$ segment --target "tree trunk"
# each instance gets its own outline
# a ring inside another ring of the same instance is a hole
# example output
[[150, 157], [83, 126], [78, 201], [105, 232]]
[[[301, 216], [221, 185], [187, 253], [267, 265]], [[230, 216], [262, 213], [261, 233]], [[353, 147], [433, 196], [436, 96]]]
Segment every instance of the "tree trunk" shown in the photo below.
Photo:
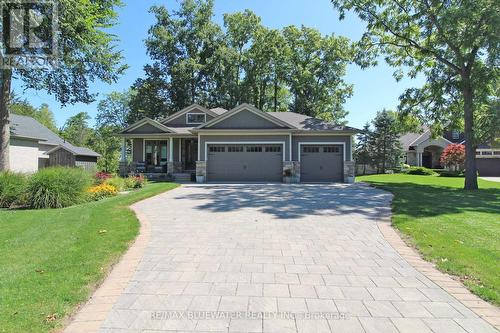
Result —
[[277, 112], [277, 102], [278, 96], [277, 98], [278, 92], [278, 82], [277, 78], [275, 78], [274, 83], [274, 112]]
[[1, 69], [0, 86], [0, 132], [1, 130], [0, 139], [0, 171], [4, 171], [9, 170], [10, 166], [9, 156], [10, 138], [9, 113], [8, 107], [10, 100], [10, 96], [12, 76], [12, 69]]
[[465, 78], [463, 85], [464, 111], [464, 124], [465, 150], [466, 154], [465, 167], [465, 182], [464, 189], [469, 190], [477, 190], [478, 188], [476, 160], [476, 146], [474, 141], [473, 122], [473, 90], [469, 78]]

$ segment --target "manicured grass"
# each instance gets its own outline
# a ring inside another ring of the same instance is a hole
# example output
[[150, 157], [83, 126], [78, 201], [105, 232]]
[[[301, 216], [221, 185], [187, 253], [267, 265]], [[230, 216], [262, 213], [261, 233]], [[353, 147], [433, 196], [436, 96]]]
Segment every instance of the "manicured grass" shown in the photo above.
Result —
[[127, 207], [133, 203], [177, 187], [170, 183], [153, 183], [137, 191], [100, 201], [62, 209], [50, 210], [24, 210], [12, 211], [0, 210], [0, 332], [46, 332], [61, 326], [63, 319], [74, 310], [76, 305], [86, 300], [94, 287], [105, 275], [110, 267], [125, 251], [138, 233], [139, 224], [133, 212]]
[[480, 191], [462, 191], [464, 178], [452, 178], [395, 174], [393, 175], [378, 175], [358, 177], [358, 181], [364, 181], [392, 192], [395, 196], [393, 203], [393, 225], [409, 237], [409, 241], [416, 246], [426, 259], [435, 262], [440, 270], [460, 277], [464, 283], [472, 292], [496, 305], [500, 305], [500, 183], [479, 180]]

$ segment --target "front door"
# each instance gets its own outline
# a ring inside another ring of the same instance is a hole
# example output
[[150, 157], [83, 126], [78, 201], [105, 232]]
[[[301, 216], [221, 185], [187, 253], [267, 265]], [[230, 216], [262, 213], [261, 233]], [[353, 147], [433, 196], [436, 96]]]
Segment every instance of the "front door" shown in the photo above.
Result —
[[183, 152], [184, 160], [183, 158], [184, 164], [183, 166], [185, 171], [192, 171], [196, 170], [196, 164], [198, 152], [198, 143], [196, 139], [184, 139], [184, 147]]

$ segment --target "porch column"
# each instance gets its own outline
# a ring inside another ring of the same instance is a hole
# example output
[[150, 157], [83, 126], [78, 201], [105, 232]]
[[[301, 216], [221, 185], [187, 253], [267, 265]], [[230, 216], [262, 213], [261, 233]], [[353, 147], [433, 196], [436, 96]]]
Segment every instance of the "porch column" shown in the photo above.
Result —
[[127, 160], [126, 151], [126, 139], [124, 138], [123, 137], [121, 151], [121, 156], [119, 164], [119, 172], [120, 176], [125, 177], [128, 175], [129, 171]]
[[121, 153], [121, 157], [120, 161], [122, 162], [126, 162], [127, 161], [126, 150], [126, 140], [124, 137], [122, 140]]
[[422, 165], [422, 152], [417, 152], [417, 166], [421, 167]]
[[173, 158], [173, 138], [169, 138], [169, 162], [173, 162], [174, 161]]

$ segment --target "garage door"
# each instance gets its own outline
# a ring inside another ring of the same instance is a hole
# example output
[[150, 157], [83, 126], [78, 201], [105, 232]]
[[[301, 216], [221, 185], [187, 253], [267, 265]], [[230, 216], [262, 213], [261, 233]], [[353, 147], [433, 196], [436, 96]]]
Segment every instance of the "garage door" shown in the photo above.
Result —
[[301, 182], [343, 182], [343, 146], [339, 145], [301, 145]]
[[500, 177], [500, 158], [478, 158], [477, 157], [476, 162], [478, 173], [479, 175], [485, 177]]
[[265, 181], [282, 182], [283, 154], [283, 149], [282, 145], [266, 144], [239, 144], [209, 144], [208, 149], [207, 173], [208, 181]]

